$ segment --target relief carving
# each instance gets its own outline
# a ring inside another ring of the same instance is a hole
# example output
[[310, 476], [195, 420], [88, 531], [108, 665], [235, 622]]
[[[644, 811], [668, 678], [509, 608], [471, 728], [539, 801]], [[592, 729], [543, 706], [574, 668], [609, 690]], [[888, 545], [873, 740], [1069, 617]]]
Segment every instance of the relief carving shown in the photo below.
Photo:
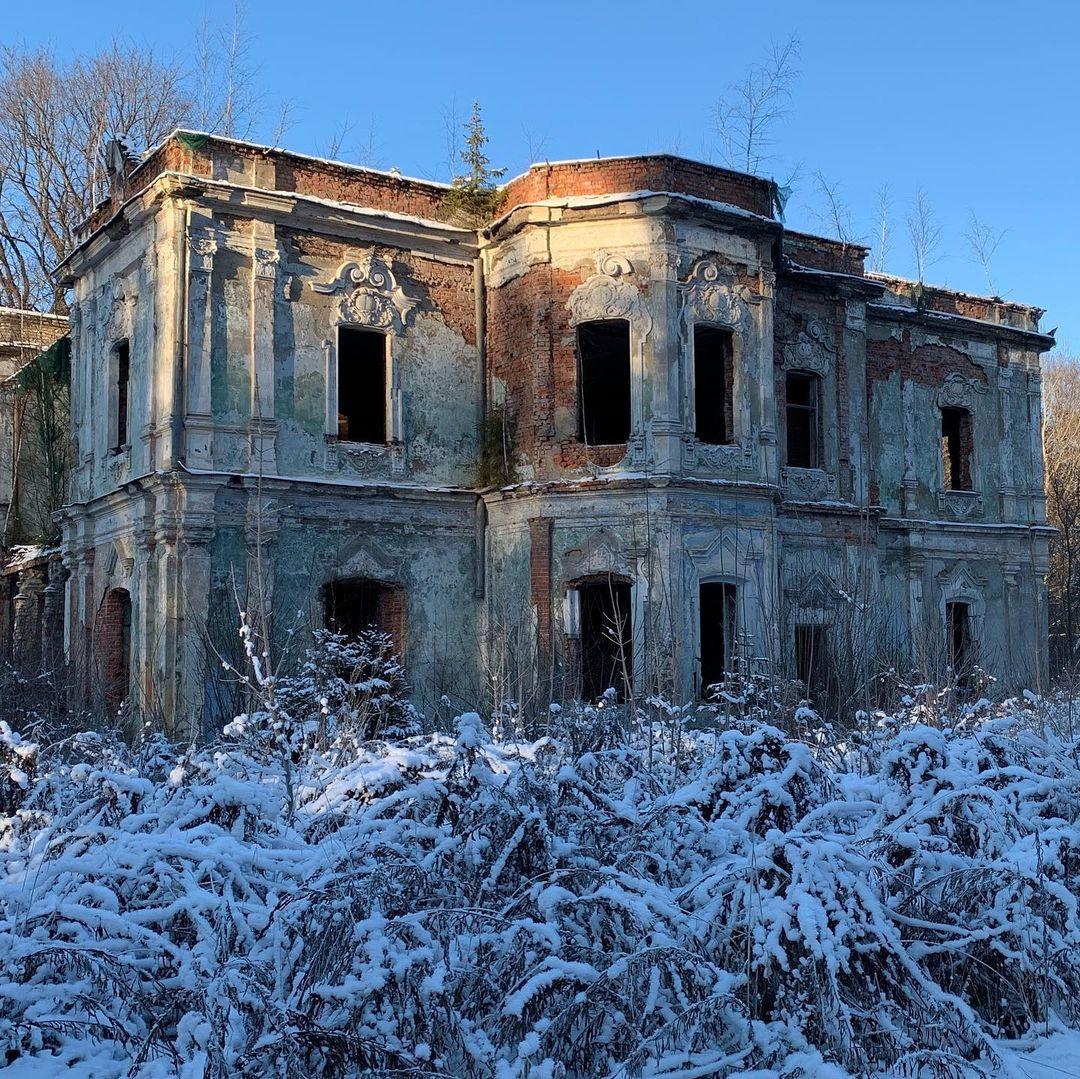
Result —
[[361, 260], [344, 263], [331, 281], [311, 285], [313, 291], [325, 294], [344, 293], [338, 305], [339, 321], [381, 329], [402, 328], [420, 301], [407, 295], [397, 281], [395, 275], [385, 261], [375, 256], [369, 256]]

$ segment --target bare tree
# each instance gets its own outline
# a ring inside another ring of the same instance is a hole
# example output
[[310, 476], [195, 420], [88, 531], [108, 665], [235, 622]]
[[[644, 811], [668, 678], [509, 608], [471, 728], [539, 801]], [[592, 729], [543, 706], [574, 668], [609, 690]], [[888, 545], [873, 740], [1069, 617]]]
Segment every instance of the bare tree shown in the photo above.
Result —
[[771, 158], [774, 127], [787, 113], [791, 97], [792, 85], [798, 74], [799, 40], [792, 34], [781, 44], [774, 43], [765, 61], [752, 66], [742, 80], [730, 86], [714, 108], [716, 131], [727, 165], [748, 172], [756, 172], [761, 165]]
[[125, 133], [133, 144], [144, 148], [156, 143], [181, 122], [190, 107], [181, 66], [159, 56], [151, 49], [115, 41], [99, 53], [64, 63], [47, 49], [29, 53], [10, 46], [0, 50], [0, 304], [64, 311], [64, 297], [51, 283], [50, 272], [71, 250], [77, 228], [107, 194], [103, 150], [113, 134]]
[[876, 243], [871, 265], [873, 270], [877, 272], [884, 272], [886, 268], [891, 236], [891, 207], [888, 187], [886, 183], [878, 191], [878, 208], [876, 217], [875, 234]]
[[980, 220], [972, 210], [968, 227], [963, 235], [973, 259], [982, 269], [988, 290], [993, 294], [995, 290], [991, 272], [991, 261], [1008, 230], [997, 230]]
[[829, 181], [819, 169], [814, 175], [814, 179], [823, 197], [824, 209], [820, 215], [827, 229], [831, 229], [837, 238], [845, 245], [858, 242], [852, 223], [850, 208], [844, 199], [839, 184]]
[[926, 191], [920, 187], [917, 192], [906, 221], [919, 283], [924, 284], [927, 270], [939, 259], [937, 253], [941, 239], [941, 229]]
[[227, 25], [218, 26], [205, 19], [195, 41], [193, 78], [195, 87], [195, 122], [202, 130], [233, 138], [249, 139], [255, 130], [262, 99], [258, 84], [258, 72], [253, 57], [254, 36], [246, 29], [246, 11], [242, 0], [233, 0], [231, 19]]
[[1043, 381], [1045, 414], [1044, 445], [1048, 520], [1058, 530], [1052, 541], [1049, 577], [1050, 623], [1052, 661], [1057, 671], [1074, 677], [1080, 674], [1080, 362], [1077, 358], [1058, 355], [1046, 361]]

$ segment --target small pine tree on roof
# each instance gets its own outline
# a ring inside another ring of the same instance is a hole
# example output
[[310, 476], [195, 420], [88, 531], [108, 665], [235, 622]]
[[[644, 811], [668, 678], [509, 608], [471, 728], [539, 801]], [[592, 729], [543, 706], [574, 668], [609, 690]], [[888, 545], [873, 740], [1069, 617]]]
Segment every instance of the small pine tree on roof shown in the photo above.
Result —
[[451, 189], [445, 201], [445, 206], [451, 217], [464, 221], [473, 227], [478, 227], [491, 219], [497, 211], [503, 196], [496, 182], [505, 174], [506, 168], [493, 169], [484, 148], [489, 141], [482, 120], [480, 103], [474, 100], [471, 118], [463, 125], [466, 135], [464, 146], [460, 152], [460, 157], [468, 172], [454, 177]]

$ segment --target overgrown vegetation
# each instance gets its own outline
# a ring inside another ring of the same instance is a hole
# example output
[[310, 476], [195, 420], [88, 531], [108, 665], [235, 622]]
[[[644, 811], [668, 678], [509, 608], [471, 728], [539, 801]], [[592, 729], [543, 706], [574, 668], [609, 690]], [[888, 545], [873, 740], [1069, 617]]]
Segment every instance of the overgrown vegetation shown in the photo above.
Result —
[[444, 210], [449, 219], [474, 228], [487, 224], [496, 214], [503, 200], [503, 194], [496, 183], [505, 173], [505, 168], [492, 168], [485, 149], [489, 141], [482, 118], [480, 104], [474, 100], [471, 118], [464, 124], [465, 138], [460, 157], [467, 170], [454, 178], [443, 204]]
[[33, 484], [20, 486], [9, 511], [13, 516], [5, 524], [2, 540], [7, 543], [34, 542], [48, 543], [59, 539], [59, 526], [53, 515], [66, 501], [70, 461], [70, 379], [71, 345], [69, 336], [64, 336], [13, 375], [10, 391], [14, 398], [13, 407], [16, 435], [14, 450], [16, 475], [33, 477]]
[[1004, 1039], [1076, 1022], [1080, 985], [1080, 759], [1067, 708], [1029, 700], [958, 707], [926, 687], [866, 719], [862, 737], [837, 736], [804, 706], [773, 724], [774, 699], [750, 686], [716, 706], [614, 705], [552, 707], [536, 740], [496, 741], [478, 713], [460, 715], [451, 734], [418, 734], [385, 638], [352, 643], [324, 635], [291, 681], [266, 673], [257, 639], [244, 635], [255, 708], [204, 749], [184, 749], [147, 735], [132, 746], [106, 734], [0, 730], [0, 1046], [10, 1064], [73, 1066], [97, 1075], [597, 1076], [738, 1074], [761, 1068], [774, 1075], [969, 1074], [1005, 1068]]
[[482, 487], [502, 487], [516, 482], [518, 477], [517, 454], [517, 416], [504, 402], [489, 405], [479, 425], [480, 457], [477, 474], [477, 486]]

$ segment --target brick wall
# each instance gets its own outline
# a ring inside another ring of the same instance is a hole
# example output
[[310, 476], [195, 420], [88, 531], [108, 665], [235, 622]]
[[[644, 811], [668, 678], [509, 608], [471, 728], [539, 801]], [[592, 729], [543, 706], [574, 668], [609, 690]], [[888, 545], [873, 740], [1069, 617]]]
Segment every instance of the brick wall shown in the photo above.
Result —
[[538, 478], [550, 478], [566, 470], [580, 469], [590, 462], [602, 466], [616, 464], [625, 454], [625, 446], [587, 447], [578, 440], [577, 421], [578, 403], [576, 337], [566, 305], [571, 294], [584, 278], [583, 273], [544, 266], [535, 269], [489, 292], [487, 328], [488, 365], [494, 378], [506, 382], [508, 407], [517, 416], [517, 451], [533, 464]]
[[904, 327], [900, 340], [893, 337], [883, 340], [867, 340], [867, 364], [868, 392], [874, 381], [887, 380], [893, 372], [899, 372], [903, 380], [910, 379], [927, 386], [941, 386], [949, 374], [955, 374], [987, 384], [986, 372], [961, 351], [946, 346], [930, 344], [913, 346], [910, 329]]
[[666, 155], [653, 155], [640, 157], [614, 158], [536, 165], [507, 185], [504, 210], [520, 204], [558, 197], [582, 196], [641, 190], [671, 191], [731, 204], [767, 217], [772, 217], [772, 199], [771, 184], [765, 180], [713, 166]]
[[536, 613], [537, 653], [540, 658], [542, 671], [552, 655], [553, 628], [552, 609], [553, 598], [551, 577], [552, 563], [552, 519], [544, 517], [529, 519], [530, 545], [530, 577], [531, 603]]

